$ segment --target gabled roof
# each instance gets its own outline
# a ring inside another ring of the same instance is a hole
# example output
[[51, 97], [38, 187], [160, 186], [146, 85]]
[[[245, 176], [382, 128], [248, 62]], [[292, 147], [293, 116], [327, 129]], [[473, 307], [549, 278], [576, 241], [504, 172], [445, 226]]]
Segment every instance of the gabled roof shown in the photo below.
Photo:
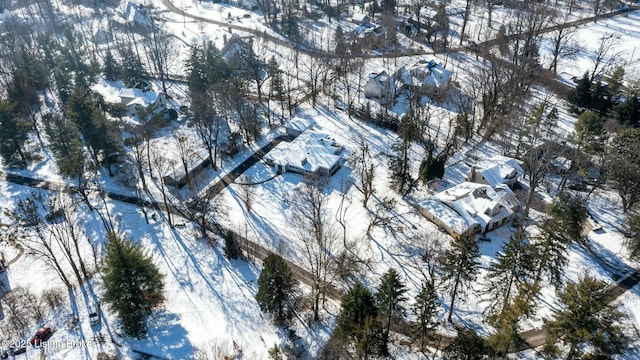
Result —
[[277, 165], [294, 167], [312, 172], [316, 172], [323, 168], [329, 170], [342, 160], [341, 148], [329, 135], [309, 129], [305, 131], [290, 143], [286, 142], [281, 142], [264, 157]]
[[142, 90], [135, 88], [124, 88], [120, 90], [119, 95], [123, 104], [123, 105], [127, 106], [137, 104], [146, 107], [157, 102], [161, 92], [151, 91], [143, 92]]
[[308, 129], [314, 125], [315, 123], [316, 122], [311, 119], [297, 118], [295, 120], [291, 121], [284, 125], [285, 129], [289, 129], [294, 130], [301, 132], [302, 132]]
[[476, 172], [480, 172], [489, 185], [493, 187], [503, 184], [512, 179], [522, 176], [524, 171], [517, 160], [513, 158], [498, 155], [483, 161], [477, 164], [473, 165], [476, 169]]

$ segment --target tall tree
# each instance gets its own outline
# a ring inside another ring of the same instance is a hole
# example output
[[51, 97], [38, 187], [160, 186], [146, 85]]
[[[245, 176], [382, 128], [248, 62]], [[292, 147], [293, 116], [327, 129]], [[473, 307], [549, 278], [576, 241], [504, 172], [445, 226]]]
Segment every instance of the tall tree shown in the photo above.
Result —
[[623, 233], [625, 236], [625, 244], [630, 254], [630, 258], [635, 259], [640, 258], [640, 213], [635, 215], [628, 215], [623, 226]]
[[640, 199], [640, 129], [633, 128], [629, 128], [621, 131], [614, 136], [609, 146], [609, 156], [606, 167], [613, 187], [621, 198], [623, 211], [628, 212]]
[[256, 295], [256, 299], [262, 311], [272, 314], [277, 325], [284, 325], [290, 318], [295, 308], [297, 280], [294, 279], [293, 274], [289, 266], [283, 258], [276, 254], [270, 253], [263, 261], [263, 268], [258, 279], [258, 291]]
[[18, 111], [16, 104], [5, 100], [0, 100], [0, 155], [4, 158], [6, 163], [10, 163], [14, 154], [19, 154], [21, 163], [26, 160], [25, 154], [23, 148], [28, 137], [29, 132], [33, 125], [22, 116]]
[[456, 300], [459, 295], [463, 293], [464, 287], [469, 286], [471, 282], [476, 279], [480, 264], [478, 259], [479, 255], [479, 248], [473, 235], [462, 235], [453, 240], [450, 248], [446, 250], [441, 267], [442, 280], [446, 288], [450, 289], [450, 304], [447, 318], [449, 322], [453, 321], [452, 317]]
[[442, 354], [444, 360], [482, 360], [489, 352], [484, 339], [476, 333], [473, 329], [459, 328], [458, 333], [454, 340], [443, 350]]
[[336, 322], [336, 327], [334, 331], [334, 336], [350, 344], [356, 345], [358, 351], [366, 353], [358, 355], [386, 355], [388, 352], [385, 339], [375, 336], [375, 332], [382, 330], [376, 319], [378, 311], [374, 295], [360, 283], [356, 283], [342, 298], [341, 311]]
[[594, 63], [593, 69], [589, 76], [589, 81], [592, 83], [600, 76], [604, 73], [607, 72], [618, 62], [620, 55], [618, 48], [621, 40], [621, 35], [617, 33], [605, 33], [600, 39], [598, 48], [594, 50], [592, 56]]
[[106, 252], [103, 269], [103, 278], [105, 290], [103, 295], [103, 299], [117, 315], [121, 322], [123, 329], [127, 335], [140, 338], [147, 332], [146, 317], [151, 314], [153, 309], [160, 305], [164, 300], [163, 289], [164, 291], [163, 276], [154, 263], [150, 255], [145, 252], [142, 248], [123, 236], [112, 232], [107, 235]]
[[499, 314], [504, 312], [518, 294], [517, 290], [520, 284], [530, 280], [533, 270], [533, 259], [532, 248], [525, 237], [524, 231], [519, 229], [510, 237], [509, 241], [505, 243], [501, 246], [501, 250], [496, 256], [496, 261], [489, 266], [486, 278], [487, 280], [485, 293], [487, 294], [490, 302], [489, 310], [490, 314]]
[[609, 358], [613, 355], [622, 354], [628, 345], [628, 339], [620, 325], [624, 323], [625, 317], [617, 308], [616, 304], [611, 304], [612, 297], [608, 285], [603, 281], [587, 276], [579, 279], [577, 283], [569, 283], [557, 295], [559, 300], [558, 307], [553, 309], [553, 317], [545, 322], [545, 327], [547, 334], [545, 350], [551, 354], [559, 354], [558, 342], [570, 347], [565, 359], [570, 360], [581, 358], [586, 352], [597, 358]]
[[438, 297], [434, 286], [431, 281], [425, 281], [422, 286], [420, 291], [416, 296], [414, 305], [412, 307], [413, 312], [417, 320], [413, 326], [412, 333], [413, 342], [418, 344], [420, 351], [425, 351], [435, 329], [437, 325], [437, 323], [434, 319], [437, 314], [438, 308]]
[[362, 206], [366, 208], [369, 200], [375, 192], [375, 188], [373, 184], [373, 181], [375, 173], [375, 169], [369, 145], [364, 139], [360, 139], [359, 145], [354, 162], [354, 167], [358, 176], [358, 180], [355, 187], [363, 194]]
[[379, 314], [385, 326], [384, 333], [384, 338], [388, 340], [391, 323], [401, 321], [405, 315], [405, 310], [404, 303], [406, 300], [405, 294], [407, 290], [399, 275], [395, 269], [391, 268], [383, 274], [376, 296], [377, 303], [379, 308]]
[[535, 273], [534, 282], [538, 283], [542, 278], [543, 273], [547, 275], [549, 281], [557, 288], [561, 287], [564, 268], [567, 263], [567, 251], [570, 244], [581, 240], [583, 225], [587, 218], [588, 214], [583, 198], [579, 195], [574, 195], [564, 192], [557, 196], [547, 210], [547, 214], [541, 225], [541, 231], [536, 240], [535, 265]]
[[411, 176], [411, 164], [409, 154], [412, 143], [418, 136], [418, 130], [416, 125], [412, 118], [408, 116], [404, 116], [400, 121], [398, 128], [398, 140], [392, 146], [393, 153], [389, 159], [389, 174], [391, 182], [391, 186], [399, 193], [404, 195], [413, 179]]

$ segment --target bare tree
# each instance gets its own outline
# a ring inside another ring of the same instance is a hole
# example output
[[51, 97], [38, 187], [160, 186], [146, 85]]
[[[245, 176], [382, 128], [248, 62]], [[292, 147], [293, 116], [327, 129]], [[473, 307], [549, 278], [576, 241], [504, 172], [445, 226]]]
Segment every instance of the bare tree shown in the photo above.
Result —
[[[557, 68], [558, 62], [562, 59], [567, 59], [571, 58], [579, 52], [580, 52], [581, 48], [575, 40], [574, 37], [577, 31], [576, 27], [563, 27], [561, 22], [554, 25], [558, 28], [551, 33], [551, 48], [552, 59], [549, 68], [551, 70], [555, 73], [557, 73]], [[565, 17], [563, 22], [567, 22]]]
[[301, 250], [306, 263], [313, 278], [312, 299], [313, 320], [318, 322], [320, 306], [324, 301], [328, 287], [334, 275], [335, 237], [329, 218], [327, 206], [328, 197], [326, 193], [328, 182], [326, 178], [321, 177], [310, 180], [295, 193], [288, 198], [292, 213], [292, 222], [301, 241]]
[[178, 58], [178, 49], [176, 46], [172, 35], [166, 31], [159, 28], [154, 25], [150, 36], [145, 38], [143, 42], [147, 57], [154, 71], [161, 81], [164, 93], [167, 93], [166, 81], [169, 79], [169, 71], [173, 66]]
[[156, 171], [158, 178], [157, 184], [160, 188], [167, 217], [167, 221], [170, 227], [174, 226], [172, 215], [172, 210], [171, 197], [165, 178], [171, 172], [174, 167], [174, 165], [171, 160], [167, 158], [157, 150], [153, 150], [151, 155], [152, 171]]
[[16, 223], [20, 229], [32, 229], [32, 234], [22, 232], [21, 244], [37, 257], [45, 261], [45, 263], [53, 269], [64, 284], [68, 289], [72, 289], [72, 284], [65, 272], [57, 253], [57, 246], [54, 239], [50, 236], [44, 214], [49, 214], [51, 209], [47, 205], [46, 200], [39, 194], [32, 192], [17, 202], [16, 209], [10, 211], [9, 215]]
[[375, 192], [375, 188], [373, 184], [375, 173], [375, 168], [369, 145], [364, 139], [360, 139], [358, 149], [353, 160], [353, 165], [358, 176], [357, 183], [354, 184], [357, 190], [363, 194], [363, 199], [362, 206], [367, 208], [367, 204], [370, 198]]
[[594, 62], [594, 66], [590, 76], [590, 82], [593, 82], [594, 80], [605, 72], [609, 71], [611, 67], [615, 65], [618, 61], [620, 56], [620, 52], [618, 49], [621, 39], [621, 35], [617, 33], [607, 33], [600, 38], [600, 44], [593, 54]]
[[335, 218], [338, 223], [342, 228], [343, 247], [347, 248], [347, 214], [348, 210], [352, 203], [351, 198], [348, 194], [348, 189], [351, 184], [347, 181], [341, 181], [340, 198], [340, 202], [337, 210], [336, 211]]

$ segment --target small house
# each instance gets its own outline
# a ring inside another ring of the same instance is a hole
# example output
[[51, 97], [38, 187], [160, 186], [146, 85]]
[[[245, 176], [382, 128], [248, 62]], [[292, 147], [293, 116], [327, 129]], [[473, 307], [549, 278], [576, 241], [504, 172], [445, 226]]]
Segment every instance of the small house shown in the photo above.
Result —
[[504, 156], [495, 156], [491, 158], [475, 164], [471, 164], [468, 179], [468, 181], [481, 184], [485, 184], [494, 187], [504, 184], [512, 188], [515, 184], [524, 173], [524, 171], [517, 159]]
[[351, 22], [357, 25], [364, 25], [369, 23], [370, 21], [370, 19], [368, 15], [364, 13], [356, 13], [352, 16], [351, 21]]
[[291, 121], [284, 125], [287, 135], [292, 137], [296, 137], [305, 131], [313, 127], [315, 123], [314, 121], [310, 119], [297, 118]]
[[164, 103], [165, 97], [163, 93], [155, 91], [145, 91], [135, 88], [124, 88], [120, 90], [119, 96], [123, 105], [124, 105], [129, 115], [134, 116], [140, 111], [144, 109], [150, 112], [157, 109], [161, 105]]
[[336, 143], [329, 135], [318, 132], [312, 129], [308, 129], [303, 132], [291, 142], [282, 141], [264, 157], [265, 161], [279, 172], [292, 172], [304, 175], [321, 175], [326, 176], [333, 175], [341, 166], [343, 159], [344, 148]]

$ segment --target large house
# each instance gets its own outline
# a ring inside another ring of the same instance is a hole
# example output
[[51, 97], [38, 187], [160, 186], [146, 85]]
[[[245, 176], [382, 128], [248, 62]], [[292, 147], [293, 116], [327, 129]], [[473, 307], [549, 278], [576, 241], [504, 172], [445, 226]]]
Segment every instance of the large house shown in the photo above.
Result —
[[366, 97], [378, 99], [383, 103], [394, 99], [396, 95], [403, 91], [413, 92], [414, 91], [419, 91], [424, 94], [429, 95], [437, 94], [450, 80], [452, 73], [434, 60], [422, 59], [410, 66], [403, 66], [390, 75], [385, 71], [369, 74], [369, 78], [364, 87], [364, 93]]
[[126, 2], [122, 10], [122, 15], [125, 19], [126, 23], [132, 26], [151, 27], [153, 26], [153, 20], [149, 11], [145, 6], [136, 4], [132, 2]]
[[133, 116], [137, 114], [140, 110], [145, 109], [148, 111], [152, 111], [158, 108], [164, 101], [165, 97], [163, 93], [155, 91], [145, 91], [135, 88], [122, 88], [119, 94], [122, 105], [124, 105], [129, 115]]
[[340, 168], [343, 158], [344, 148], [336, 143], [328, 134], [321, 133], [309, 128], [296, 137], [293, 141], [289, 142], [284, 141], [280, 143], [267, 154], [264, 158], [267, 163], [275, 168], [279, 172], [292, 172], [304, 175], [320, 175], [327, 176], [332, 175]]
[[507, 185], [503, 184], [493, 187], [483, 184], [464, 182], [437, 194], [419, 203], [420, 213], [455, 238], [466, 234], [485, 233], [501, 226], [513, 220], [520, 209], [520, 203], [515, 195]]
[[494, 187], [504, 184], [512, 188], [515, 184], [524, 173], [524, 171], [519, 163], [516, 159], [498, 155], [475, 164], [472, 164], [469, 172], [468, 181], [481, 184], [485, 184]]

